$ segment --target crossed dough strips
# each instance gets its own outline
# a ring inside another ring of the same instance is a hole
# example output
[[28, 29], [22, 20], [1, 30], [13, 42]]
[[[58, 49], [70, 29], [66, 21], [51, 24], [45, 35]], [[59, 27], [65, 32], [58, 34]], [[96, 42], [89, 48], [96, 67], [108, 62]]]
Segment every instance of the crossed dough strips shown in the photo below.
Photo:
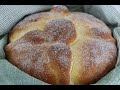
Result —
[[[115, 41], [111, 34], [110, 29], [101, 21], [90, 15], [83, 13], [70, 13], [66, 7], [64, 6], [58, 6], [60, 5], [53, 7], [51, 11], [50, 12], [37, 14], [28, 17], [18, 24], [16, 26], [11, 32], [9, 35], [10, 42], [5, 48], [5, 52], [7, 57], [10, 62], [19, 68], [23, 71], [36, 78], [48, 83], [53, 84], [89, 84], [94, 83], [105, 75], [111, 70], [114, 68], [117, 59], [117, 48], [115, 44]], [[42, 31], [38, 29], [32, 29], [35, 28], [45, 28]], [[47, 24], [45, 23], [48, 22]]]

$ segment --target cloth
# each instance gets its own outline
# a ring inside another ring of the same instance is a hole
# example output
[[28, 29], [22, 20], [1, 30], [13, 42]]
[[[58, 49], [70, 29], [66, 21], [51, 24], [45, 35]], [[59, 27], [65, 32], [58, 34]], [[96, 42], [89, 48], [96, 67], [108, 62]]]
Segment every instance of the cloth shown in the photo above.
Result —
[[[4, 47], [7, 43], [7, 38], [8, 40], [7, 34], [18, 21], [22, 19], [25, 15], [31, 14], [37, 12], [49, 10], [51, 7], [51, 5], [0, 5], [0, 85], [48, 85], [48, 84], [41, 81], [25, 73], [7, 61], [6, 57], [5, 59]], [[72, 11], [80, 11], [85, 12], [91, 14], [105, 22], [111, 29], [113, 33], [114, 38], [117, 40], [118, 54], [118, 61], [116, 65], [115, 69], [114, 69], [101, 79], [99, 81], [91, 85], [119, 85], [120, 83], [120, 61], [119, 63], [120, 57], [120, 50], [119, 52], [120, 44], [120, 7], [119, 5], [65, 5]]]

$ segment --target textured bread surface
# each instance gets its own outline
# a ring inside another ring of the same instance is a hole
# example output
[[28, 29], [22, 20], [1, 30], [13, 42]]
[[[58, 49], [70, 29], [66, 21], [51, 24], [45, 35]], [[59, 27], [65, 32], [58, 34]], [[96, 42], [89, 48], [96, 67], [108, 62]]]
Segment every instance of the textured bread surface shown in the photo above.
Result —
[[111, 30], [100, 20], [91, 15], [85, 13], [79, 12], [70, 12], [67, 8], [67, 7], [60, 5], [54, 5], [50, 11], [48, 12], [42, 12], [30, 15], [25, 18], [16, 25], [14, 27], [9, 34], [9, 43], [5, 48], [5, 52], [7, 57], [10, 62], [23, 71], [32, 76], [38, 79], [48, 83], [50, 84], [67, 85], [71, 85], [90, 84], [94, 83], [100, 79], [113, 69], [115, 66], [117, 58], [117, 51], [116, 42], [114, 38], [112, 36]]

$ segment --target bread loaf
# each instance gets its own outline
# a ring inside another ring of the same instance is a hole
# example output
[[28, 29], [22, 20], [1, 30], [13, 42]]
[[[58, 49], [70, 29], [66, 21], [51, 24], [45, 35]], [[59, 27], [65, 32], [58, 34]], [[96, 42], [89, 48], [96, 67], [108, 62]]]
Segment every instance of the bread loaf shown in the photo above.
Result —
[[67, 7], [60, 5], [54, 5], [50, 11], [46, 12], [41, 12], [33, 14], [30, 15], [26, 17], [17, 24], [14, 27], [9, 34], [9, 43], [10, 44], [6, 45], [5, 50], [6, 56], [9, 61], [10, 62], [21, 70], [34, 77], [45, 82], [50, 84], [65, 85], [81, 85], [90, 84], [94, 83], [100, 79], [104, 76], [114, 68], [117, 60], [117, 50], [116, 41], [112, 36], [111, 30], [109, 29], [107, 25], [100, 20], [93, 16], [86, 13], [78, 12], [70, 12]]

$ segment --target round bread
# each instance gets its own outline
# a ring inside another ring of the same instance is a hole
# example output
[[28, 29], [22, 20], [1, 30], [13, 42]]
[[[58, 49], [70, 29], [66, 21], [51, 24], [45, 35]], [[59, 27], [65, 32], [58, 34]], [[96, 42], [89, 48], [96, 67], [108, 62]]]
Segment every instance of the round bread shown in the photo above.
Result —
[[54, 5], [50, 11], [48, 12], [42, 12], [30, 15], [26, 17], [21, 21], [13, 28], [9, 34], [9, 44], [5, 46], [5, 51], [7, 59], [14, 65], [23, 71], [32, 76], [38, 79], [48, 83], [50, 84], [67, 85], [71, 85], [90, 84], [94, 83], [100, 79], [104, 76], [114, 68], [117, 60], [117, 51], [116, 42], [114, 38], [112, 36], [111, 30], [100, 20], [91, 15], [85, 13], [79, 12], [70, 12], [67, 8], [67, 7], [60, 5]]

